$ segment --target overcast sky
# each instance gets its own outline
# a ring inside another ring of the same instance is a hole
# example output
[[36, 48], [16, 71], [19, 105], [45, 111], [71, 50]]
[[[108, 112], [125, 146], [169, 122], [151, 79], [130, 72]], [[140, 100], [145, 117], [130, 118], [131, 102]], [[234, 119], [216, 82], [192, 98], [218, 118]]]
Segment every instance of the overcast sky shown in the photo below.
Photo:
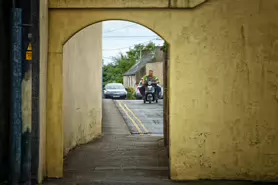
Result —
[[135, 45], [141, 43], [146, 45], [150, 42], [154, 42], [157, 45], [162, 45], [164, 41], [156, 34], [147, 28], [138, 24], [132, 22], [124, 21], [104, 21], [103, 24], [103, 55], [104, 63], [106, 64], [112, 62], [111, 57], [116, 56], [121, 52], [124, 53], [134, 46]]

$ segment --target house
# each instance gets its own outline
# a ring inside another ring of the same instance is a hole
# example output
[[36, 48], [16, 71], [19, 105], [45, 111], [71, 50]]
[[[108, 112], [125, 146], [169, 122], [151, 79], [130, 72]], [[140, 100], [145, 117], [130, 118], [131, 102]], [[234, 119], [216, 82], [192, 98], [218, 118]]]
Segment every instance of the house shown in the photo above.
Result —
[[164, 57], [164, 53], [162, 49], [161, 48], [163, 47], [156, 47], [154, 53], [148, 52], [143, 52], [142, 54], [142, 58], [124, 74], [123, 81], [125, 87], [131, 87], [135, 88], [136, 86], [140, 81], [143, 76], [147, 74], [149, 70], [153, 70], [154, 71], [154, 75], [158, 77], [160, 81], [160, 84], [163, 85], [163, 64], [165, 60]]

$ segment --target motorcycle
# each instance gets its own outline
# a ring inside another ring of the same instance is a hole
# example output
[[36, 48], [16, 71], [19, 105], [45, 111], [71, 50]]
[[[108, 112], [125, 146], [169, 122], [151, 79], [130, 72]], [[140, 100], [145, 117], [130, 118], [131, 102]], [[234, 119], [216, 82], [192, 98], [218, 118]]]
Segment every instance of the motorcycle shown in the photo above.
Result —
[[148, 81], [147, 86], [145, 89], [145, 95], [144, 100], [143, 98], [144, 103], [149, 102], [151, 104], [152, 101], [156, 101], [154, 102], [158, 103], [158, 98], [156, 94], [155, 86], [156, 84], [151, 81]]

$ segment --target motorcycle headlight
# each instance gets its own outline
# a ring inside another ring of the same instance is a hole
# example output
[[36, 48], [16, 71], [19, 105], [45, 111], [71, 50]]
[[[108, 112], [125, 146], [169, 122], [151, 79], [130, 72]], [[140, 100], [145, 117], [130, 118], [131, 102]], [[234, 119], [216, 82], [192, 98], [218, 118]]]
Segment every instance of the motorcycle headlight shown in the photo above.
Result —
[[151, 85], [151, 81], [150, 82], [149, 80], [148, 85]]

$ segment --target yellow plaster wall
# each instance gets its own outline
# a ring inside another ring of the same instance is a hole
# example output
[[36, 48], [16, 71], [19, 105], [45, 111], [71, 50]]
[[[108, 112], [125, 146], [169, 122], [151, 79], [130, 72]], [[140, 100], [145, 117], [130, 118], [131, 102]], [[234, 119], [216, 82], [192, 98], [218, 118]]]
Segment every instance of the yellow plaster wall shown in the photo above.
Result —
[[49, 7], [52, 8], [192, 8], [197, 6], [206, 1], [207, 0], [139, 0], [87, 0], [69, 0], [65, 1], [57, 0], [49, 0]]
[[46, 116], [46, 112], [47, 90], [47, 69], [48, 47], [48, 0], [40, 0], [40, 36], [41, 34], [40, 41], [40, 102], [40, 154], [39, 158], [38, 179], [39, 183], [41, 183], [46, 174], [46, 167], [45, 169], [46, 161], [46, 154], [45, 156], [46, 148]]
[[64, 147], [64, 155], [66, 155], [71, 149], [80, 144], [84, 144], [101, 135], [102, 104], [102, 28], [102, 23], [98, 23], [90, 26], [82, 30], [76, 34], [64, 45], [63, 50], [63, 99], [64, 97], [63, 103]]
[[50, 13], [48, 75], [48, 96], [47, 129], [51, 134], [47, 133], [47, 175], [51, 177], [62, 177], [63, 154], [62, 149], [62, 94], [62, 45], [77, 31], [93, 23], [104, 20], [115, 19], [134, 21], [150, 28], [164, 37], [170, 44], [170, 158], [171, 178], [175, 180], [214, 179], [278, 180], [278, 129], [277, 124], [278, 100], [278, 54], [278, 23], [276, 19], [278, 15], [278, 0], [212, 0], [193, 10], [127, 10], [123, 9], [115, 10], [73, 9], [66, 10], [60, 9], [51, 9]]

